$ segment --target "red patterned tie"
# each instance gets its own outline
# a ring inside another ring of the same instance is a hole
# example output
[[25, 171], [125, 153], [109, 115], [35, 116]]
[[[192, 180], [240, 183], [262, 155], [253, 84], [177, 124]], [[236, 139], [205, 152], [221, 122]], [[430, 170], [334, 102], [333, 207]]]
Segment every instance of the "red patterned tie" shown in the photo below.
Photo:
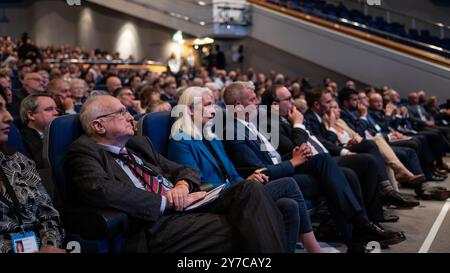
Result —
[[155, 176], [151, 175], [145, 171], [137, 164], [135, 160], [134, 161], [130, 160], [130, 154], [125, 150], [121, 150], [119, 154], [123, 157], [127, 159], [126, 161], [127, 165], [132, 171], [133, 173], [139, 180], [144, 186], [146, 191], [156, 193], [162, 195], [160, 196], [165, 196], [166, 190], [165, 186], [161, 183], [164, 178], [159, 176]]

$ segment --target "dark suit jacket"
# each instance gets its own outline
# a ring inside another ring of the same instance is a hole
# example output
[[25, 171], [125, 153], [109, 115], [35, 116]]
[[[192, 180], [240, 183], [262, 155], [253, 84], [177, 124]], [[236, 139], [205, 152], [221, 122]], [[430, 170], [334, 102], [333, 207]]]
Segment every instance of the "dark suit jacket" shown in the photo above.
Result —
[[169, 97], [169, 96], [165, 94], [161, 94], [160, 97], [161, 100], [164, 101], [168, 102], [172, 107], [175, 107], [177, 103], [174, 99], [175, 98]]
[[349, 127], [360, 135], [365, 137], [365, 131], [369, 129], [369, 124], [367, 121], [360, 118], [359, 113], [356, 112], [358, 111], [350, 111], [347, 109], [342, 107], [341, 110], [341, 119], [342, 119], [346, 122]]
[[26, 155], [36, 163], [36, 169], [42, 169], [46, 167], [42, 154], [43, 154], [43, 141], [38, 132], [35, 130], [27, 126], [23, 126], [21, 130], [22, 139], [24, 146], [24, 151]]
[[343, 148], [337, 145], [338, 140], [337, 135], [330, 131], [326, 129], [325, 125], [318, 120], [316, 116], [312, 110], [308, 109], [305, 113], [304, 118], [305, 116], [305, 121], [307, 128], [310, 132], [313, 135], [320, 141], [329, 152], [332, 156], [339, 156]]
[[[295, 170], [291, 163], [287, 160], [282, 161], [280, 164], [274, 165], [268, 152], [266, 151], [261, 151], [261, 141], [257, 140], [251, 140], [249, 134], [248, 130], [238, 130], [238, 122], [227, 123], [226, 127], [226, 131], [234, 130], [234, 137], [230, 140], [225, 140], [224, 143], [227, 154], [242, 176], [245, 176], [259, 168], [268, 168], [268, 175], [271, 180], [294, 175], [295, 174]], [[241, 169], [247, 169], [252, 170], [247, 173], [242, 173]]]
[[23, 88], [13, 93], [13, 99], [12, 104], [8, 106], [8, 112], [9, 110], [14, 119], [14, 123], [16, 124], [18, 128], [22, 128], [22, 123], [20, 117], [20, 105], [22, 100], [29, 95], [27, 91]]
[[414, 105], [407, 105], [408, 110], [410, 118], [412, 121], [413, 122], [413, 126], [417, 129], [423, 129], [426, 125], [425, 121], [422, 120], [419, 113], [418, 108], [420, 108], [427, 121], [428, 121], [432, 120], [432, 116], [428, 113], [422, 105], [412, 106]]
[[374, 122], [379, 125], [383, 133], [388, 133], [392, 132], [390, 128], [395, 128], [397, 127], [395, 123], [395, 121], [392, 116], [386, 116], [384, 110], [375, 110], [369, 109], [369, 113]]
[[[146, 221], [153, 225], [160, 216], [161, 200], [161, 196], [157, 194], [149, 192], [136, 188], [128, 176], [109, 153], [84, 134], [70, 146], [66, 161], [66, 171], [68, 179], [68, 185], [74, 196], [76, 202], [95, 207], [116, 209], [124, 212], [133, 218]], [[145, 137], [132, 137], [125, 147], [142, 159], [148, 166], [174, 183], [179, 180], [183, 179], [187, 180], [196, 187], [201, 184], [198, 174], [190, 168], [178, 164], [168, 160], [156, 152], [149, 140]]]

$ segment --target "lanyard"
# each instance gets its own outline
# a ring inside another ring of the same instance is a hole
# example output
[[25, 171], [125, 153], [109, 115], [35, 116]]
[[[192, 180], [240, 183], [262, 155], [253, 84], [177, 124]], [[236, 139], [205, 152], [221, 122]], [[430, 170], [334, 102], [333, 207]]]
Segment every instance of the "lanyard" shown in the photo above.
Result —
[[10, 209], [14, 211], [15, 215], [17, 218], [20, 226], [22, 227], [23, 223], [23, 219], [20, 208], [20, 203], [15, 192], [4, 171], [0, 166], [0, 178], [2, 181], [6, 189], [6, 194], [11, 198], [12, 202], [12, 203], [0, 193], [0, 201], [6, 204]]

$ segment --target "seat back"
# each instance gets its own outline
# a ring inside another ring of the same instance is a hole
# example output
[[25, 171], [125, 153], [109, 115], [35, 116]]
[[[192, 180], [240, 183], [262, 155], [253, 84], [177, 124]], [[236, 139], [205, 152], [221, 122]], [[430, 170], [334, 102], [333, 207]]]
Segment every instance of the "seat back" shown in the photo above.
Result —
[[51, 122], [46, 131], [44, 138], [43, 157], [50, 167], [54, 179], [55, 185], [64, 203], [66, 197], [66, 179], [64, 171], [64, 164], [66, 155], [70, 144], [83, 134], [83, 132], [80, 121], [79, 115], [65, 115], [67, 116], [62, 116], [55, 119]]
[[153, 145], [157, 151], [159, 153], [166, 157], [167, 157], [171, 128], [174, 121], [171, 116], [171, 112], [157, 112], [144, 115], [140, 120], [138, 130], [138, 136], [145, 136], [149, 137]]
[[7, 147], [10, 149], [15, 150], [21, 153], [24, 153], [24, 146], [23, 144], [21, 135], [17, 127], [12, 123], [11, 122], [10, 129], [10, 130], [8, 138]]

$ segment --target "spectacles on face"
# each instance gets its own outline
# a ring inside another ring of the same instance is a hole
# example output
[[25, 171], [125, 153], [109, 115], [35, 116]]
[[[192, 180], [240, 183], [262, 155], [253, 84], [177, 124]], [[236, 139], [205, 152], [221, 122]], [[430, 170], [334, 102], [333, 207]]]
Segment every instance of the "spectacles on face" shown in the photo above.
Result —
[[127, 92], [125, 93], [120, 94], [123, 96], [130, 96], [130, 97], [134, 95], [132, 92]]
[[292, 100], [292, 96], [289, 96], [289, 97], [282, 99], [277, 98], [275, 101], [280, 102], [287, 101], [291, 101]]
[[115, 115], [119, 115], [125, 117], [128, 112], [126, 108], [121, 108], [120, 110], [107, 114], [98, 116], [98, 117], [94, 120], [104, 118]]
[[42, 78], [30, 78], [27, 80], [33, 81], [42, 82], [43, 81]]

